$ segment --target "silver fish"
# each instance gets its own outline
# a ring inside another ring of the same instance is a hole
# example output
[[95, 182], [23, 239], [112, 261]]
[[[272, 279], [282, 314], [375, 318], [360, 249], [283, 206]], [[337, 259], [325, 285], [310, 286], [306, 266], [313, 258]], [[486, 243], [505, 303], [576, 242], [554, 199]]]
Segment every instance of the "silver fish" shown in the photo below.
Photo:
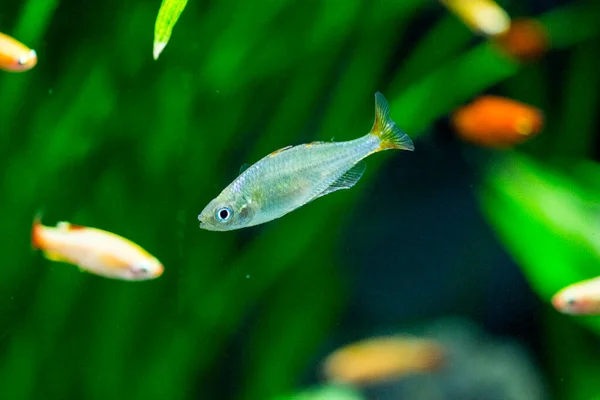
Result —
[[198, 217], [201, 228], [214, 231], [228, 231], [258, 225], [278, 218], [320, 197], [341, 189], [348, 189], [354, 186], [364, 173], [366, 165], [362, 159], [374, 153], [389, 149], [415, 150], [413, 143], [408, 135], [399, 129], [391, 118], [387, 101], [378, 91], [375, 95], [375, 122], [369, 134], [355, 140], [343, 142], [316, 142], [294, 146], [287, 146], [268, 155], [253, 165], [243, 170], [239, 176], [205, 207]]

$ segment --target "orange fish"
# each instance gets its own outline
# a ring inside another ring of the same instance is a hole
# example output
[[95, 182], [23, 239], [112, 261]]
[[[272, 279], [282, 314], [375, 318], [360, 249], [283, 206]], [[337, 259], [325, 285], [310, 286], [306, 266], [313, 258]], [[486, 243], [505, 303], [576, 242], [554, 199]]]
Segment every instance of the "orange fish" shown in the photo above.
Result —
[[555, 309], [562, 313], [572, 315], [600, 315], [600, 277], [594, 278], [575, 283], [564, 288], [554, 295], [551, 301]]
[[12, 72], [21, 72], [29, 70], [37, 64], [37, 56], [35, 50], [30, 49], [13, 38], [0, 32], [0, 69]]
[[507, 98], [486, 95], [479, 97], [470, 104], [460, 108], [452, 114], [451, 121], [459, 137], [464, 140], [487, 147], [502, 149], [509, 148], [534, 136], [542, 130], [544, 123], [543, 113], [537, 108]]
[[368, 384], [392, 379], [408, 374], [430, 372], [438, 369], [444, 364], [445, 352], [442, 346], [434, 341], [403, 336], [391, 336], [387, 337], [378, 337], [360, 341], [337, 350], [328, 356], [323, 363], [323, 372], [327, 380], [335, 383], [356, 384]]
[[512, 21], [510, 28], [507, 32], [494, 38], [492, 42], [507, 54], [522, 61], [529, 61], [534, 60], [542, 56], [547, 50], [549, 46], [549, 34], [546, 28], [542, 23], [533, 19], [523, 18]]
[[153, 279], [159, 277], [163, 273], [164, 267], [158, 260], [136, 244], [124, 238], [109, 232], [93, 228], [74, 225], [67, 222], [59, 222], [56, 227], [42, 226], [39, 215], [33, 223], [32, 232], [32, 244], [34, 248], [41, 249], [46, 257], [53, 261], [69, 263], [77, 266], [81, 269], [94, 274], [109, 278], [132, 281]]

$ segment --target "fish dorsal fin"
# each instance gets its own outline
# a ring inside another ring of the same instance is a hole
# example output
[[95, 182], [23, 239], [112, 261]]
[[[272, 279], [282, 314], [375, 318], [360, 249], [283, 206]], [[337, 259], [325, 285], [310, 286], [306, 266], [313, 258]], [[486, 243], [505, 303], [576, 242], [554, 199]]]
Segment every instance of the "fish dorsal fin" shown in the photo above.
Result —
[[84, 226], [72, 224], [68, 222], [63, 221], [59, 221], [56, 226], [58, 230], [66, 232], [69, 231], [73, 231], [85, 229], [85, 227]]
[[314, 141], [309, 143], [308, 143], [304, 146], [309, 147], [315, 145], [326, 143], [328, 142], [320, 141]]
[[273, 156], [277, 154], [290, 149], [295, 146], [290, 145], [285, 147], [284, 147], [273, 152], [269, 154], [269, 156]]
[[63, 232], [69, 231], [71, 225], [69, 222], [63, 221], [61, 221], [57, 223], [56, 228], [61, 231], [65, 231]]
[[69, 227], [69, 231], [71, 231], [82, 230], [86, 228], [86, 227], [80, 225], [70, 224]]
[[239, 172], [240, 175], [250, 167], [252, 165], [249, 163], [245, 163], [241, 165]]
[[354, 186], [360, 179], [364, 173], [366, 169], [366, 163], [361, 161], [356, 164], [335, 181], [331, 185], [315, 198], [321, 197], [332, 192], [343, 189], [348, 189]]

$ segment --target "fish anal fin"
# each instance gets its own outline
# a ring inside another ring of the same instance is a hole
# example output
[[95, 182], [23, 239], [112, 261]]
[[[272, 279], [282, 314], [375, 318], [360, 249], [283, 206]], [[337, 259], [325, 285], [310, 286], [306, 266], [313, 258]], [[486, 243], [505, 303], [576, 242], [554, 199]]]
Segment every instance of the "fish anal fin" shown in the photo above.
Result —
[[285, 147], [284, 147], [280, 149], [276, 150], [273, 152], [269, 154], [269, 156], [273, 156], [282, 152], [290, 149], [295, 146], [290, 145]]
[[241, 165], [239, 172], [240, 175], [250, 167], [252, 165], [249, 163], [245, 163]]
[[360, 161], [347, 171], [340, 177], [335, 181], [326, 189], [315, 198], [321, 197], [328, 194], [338, 190], [345, 189], [349, 189], [355, 185], [360, 179], [364, 173], [366, 169], [366, 163]]

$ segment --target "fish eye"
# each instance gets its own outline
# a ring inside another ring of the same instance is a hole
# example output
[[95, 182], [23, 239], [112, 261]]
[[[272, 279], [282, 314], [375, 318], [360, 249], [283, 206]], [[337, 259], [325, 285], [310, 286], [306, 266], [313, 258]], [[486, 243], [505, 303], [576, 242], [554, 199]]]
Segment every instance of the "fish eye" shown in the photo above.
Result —
[[141, 273], [146, 274], [150, 271], [150, 267], [149, 263], [144, 261], [144, 262], [137, 263], [134, 268], [134, 271], [137, 273]]
[[216, 217], [218, 221], [222, 222], [226, 222], [231, 218], [232, 214], [232, 212], [230, 208], [226, 207], [221, 207], [223, 208], [219, 208], [216, 212]]
[[24, 56], [20, 56], [22, 57], [19, 57], [17, 61], [19, 65], [25, 65], [27, 63], [28, 57]]

